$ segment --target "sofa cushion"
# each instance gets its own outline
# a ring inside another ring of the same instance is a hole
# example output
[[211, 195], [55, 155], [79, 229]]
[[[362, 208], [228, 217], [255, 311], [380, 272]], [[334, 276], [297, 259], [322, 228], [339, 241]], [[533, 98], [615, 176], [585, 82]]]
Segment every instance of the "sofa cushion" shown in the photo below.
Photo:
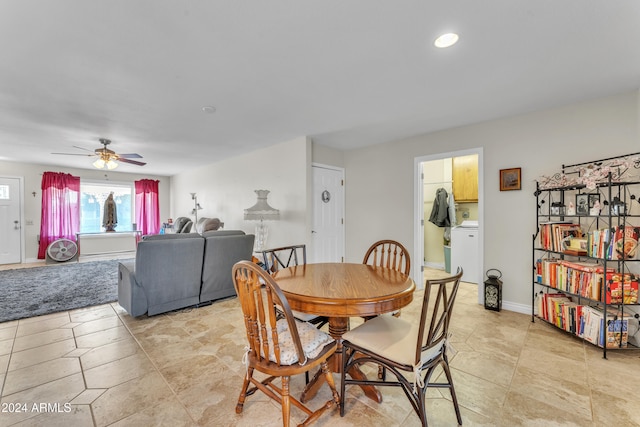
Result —
[[208, 231], [212, 231], [217, 230], [223, 227], [224, 223], [219, 220], [219, 218], [215, 218], [201, 217], [194, 226], [197, 233], [201, 234]]
[[166, 235], [149, 236], [138, 244], [135, 265], [135, 281], [144, 291], [148, 304], [148, 314], [152, 315], [180, 308], [198, 303], [202, 281], [202, 269], [204, 253], [204, 240], [201, 236], [194, 234], [170, 234]]
[[[190, 232], [187, 230], [185, 230], [185, 227], [188, 223], [193, 222], [187, 217], [178, 217], [175, 222], [174, 225], [174, 232], [177, 233], [181, 233]], [[189, 228], [190, 230], [190, 225]]]
[[255, 236], [253, 234], [247, 235], [243, 231], [229, 230], [225, 232], [221, 231], [206, 232], [203, 236], [205, 241], [204, 260], [202, 271], [202, 286], [200, 296], [200, 302], [211, 301], [236, 295], [232, 277], [232, 269], [234, 264], [242, 260], [251, 260]]

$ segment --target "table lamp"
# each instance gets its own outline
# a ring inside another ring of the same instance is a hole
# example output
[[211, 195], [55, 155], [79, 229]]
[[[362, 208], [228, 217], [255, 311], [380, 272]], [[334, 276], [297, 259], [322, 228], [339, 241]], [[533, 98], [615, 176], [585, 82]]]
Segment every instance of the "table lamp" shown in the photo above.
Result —
[[244, 210], [244, 220], [254, 220], [260, 222], [256, 225], [254, 251], [256, 252], [260, 252], [266, 248], [266, 243], [268, 235], [268, 228], [264, 221], [265, 220], [279, 220], [279, 210], [271, 207], [266, 200], [270, 190], [254, 190], [257, 195], [257, 203], [251, 207]]

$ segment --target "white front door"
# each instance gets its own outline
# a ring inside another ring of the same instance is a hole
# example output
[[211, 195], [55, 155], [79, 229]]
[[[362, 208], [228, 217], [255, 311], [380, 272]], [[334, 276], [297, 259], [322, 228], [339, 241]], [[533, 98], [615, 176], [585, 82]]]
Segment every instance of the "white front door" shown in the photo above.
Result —
[[318, 165], [313, 165], [313, 217], [311, 246], [308, 252], [308, 262], [312, 263], [329, 262], [344, 262], [344, 170]]
[[0, 177], [0, 264], [21, 263], [21, 232], [20, 213], [21, 199], [19, 178], [8, 178]]

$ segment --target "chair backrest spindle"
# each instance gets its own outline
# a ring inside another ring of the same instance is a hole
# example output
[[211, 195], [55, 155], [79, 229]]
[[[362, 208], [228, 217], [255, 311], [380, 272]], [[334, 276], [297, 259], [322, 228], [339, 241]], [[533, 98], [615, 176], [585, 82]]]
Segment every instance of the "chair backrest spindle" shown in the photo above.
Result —
[[380, 240], [372, 245], [368, 250], [364, 258], [363, 263], [366, 264], [388, 268], [398, 271], [408, 275], [410, 271], [410, 258], [409, 253], [401, 243], [393, 240]]
[[272, 277], [264, 270], [252, 262], [243, 261], [236, 264], [233, 269], [234, 284], [242, 307], [250, 350], [258, 359], [269, 360], [270, 352], [274, 355], [277, 363], [281, 364], [281, 350], [277, 328], [278, 315], [274, 305], [279, 305], [281, 310], [284, 314], [300, 362], [305, 360], [303, 349], [292, 312], [286, 298]]

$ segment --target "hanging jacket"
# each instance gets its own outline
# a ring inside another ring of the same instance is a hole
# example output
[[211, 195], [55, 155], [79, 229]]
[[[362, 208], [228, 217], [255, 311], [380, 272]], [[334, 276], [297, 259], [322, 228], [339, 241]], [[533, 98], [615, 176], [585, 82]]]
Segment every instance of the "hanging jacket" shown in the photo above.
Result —
[[449, 227], [450, 225], [449, 213], [448, 194], [444, 188], [440, 188], [436, 191], [436, 195], [433, 206], [429, 221], [439, 227]]

